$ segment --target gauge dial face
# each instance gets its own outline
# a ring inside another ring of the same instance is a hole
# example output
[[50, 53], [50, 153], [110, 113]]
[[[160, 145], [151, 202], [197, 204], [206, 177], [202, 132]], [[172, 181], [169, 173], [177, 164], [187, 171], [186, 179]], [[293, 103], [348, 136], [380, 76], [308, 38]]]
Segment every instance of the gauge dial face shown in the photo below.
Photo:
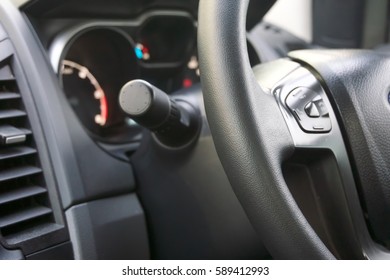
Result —
[[[88, 68], [70, 60], [62, 60], [61, 72], [62, 80], [66, 93], [71, 105], [81, 118], [84, 124], [89, 122], [92, 119], [96, 125], [102, 126], [102, 127], [106, 125], [108, 117], [108, 108], [107, 99], [104, 91], [97, 80]], [[89, 107], [81, 106], [81, 104], [89, 104]]]
[[132, 40], [126, 34], [114, 28], [97, 28], [93, 27], [76, 34], [68, 44], [63, 54], [58, 70], [60, 81], [66, 97], [74, 112], [90, 136], [101, 142], [110, 143], [124, 143], [130, 141], [139, 136], [140, 128], [136, 128], [128, 122], [126, 116], [119, 108], [118, 95], [122, 86], [129, 81], [139, 76], [139, 68]]
[[139, 140], [142, 129], [126, 116], [119, 107], [118, 95], [123, 85], [134, 79], [143, 79], [169, 93], [183, 88], [187, 88], [199, 82], [199, 72], [195, 44], [196, 35], [194, 22], [189, 18], [176, 16], [172, 17], [156, 16], [146, 20], [142, 24], [132, 27], [88, 27], [77, 33], [69, 40], [61, 56], [62, 60], [58, 66], [58, 71], [61, 85], [68, 101], [80, 122], [93, 139], [106, 143], [124, 143]]

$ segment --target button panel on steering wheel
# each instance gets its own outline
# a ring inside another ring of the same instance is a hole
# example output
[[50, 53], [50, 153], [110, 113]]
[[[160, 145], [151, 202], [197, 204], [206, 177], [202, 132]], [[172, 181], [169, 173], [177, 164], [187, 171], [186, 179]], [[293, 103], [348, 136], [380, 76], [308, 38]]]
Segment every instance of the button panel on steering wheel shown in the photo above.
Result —
[[300, 126], [305, 132], [314, 133], [325, 133], [330, 132], [332, 128], [331, 121], [329, 117], [329, 112], [321, 96], [313, 90], [305, 87], [298, 87], [290, 92], [286, 99], [286, 104], [294, 116], [294, 117]]

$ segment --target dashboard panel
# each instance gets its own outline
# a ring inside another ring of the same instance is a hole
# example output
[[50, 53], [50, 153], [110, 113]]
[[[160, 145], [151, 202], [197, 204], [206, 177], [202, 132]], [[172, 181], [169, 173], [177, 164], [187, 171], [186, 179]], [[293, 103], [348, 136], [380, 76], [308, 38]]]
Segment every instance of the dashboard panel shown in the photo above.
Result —
[[[169, 94], [200, 84], [200, 74], [198, 66], [197, 46], [197, 36], [198, 0], [116, 0], [108, 2], [104, 0], [95, 0], [92, 6], [89, 1], [70, 0], [41, 0], [28, 3], [24, 7], [32, 27], [48, 56], [69, 104], [90, 137], [104, 150], [117, 157], [126, 160], [125, 154], [142, 140], [142, 130], [135, 122], [124, 115], [119, 108], [117, 98], [121, 87], [128, 81], [134, 79], [143, 79]], [[251, 1], [247, 17], [248, 39], [251, 29], [260, 22], [261, 18], [273, 3], [273, 0], [267, 0], [261, 2]], [[262, 54], [263, 43], [249, 38], [247, 42], [249, 56], [252, 66], [266, 60], [268, 56]]]
[[[270, 258], [234, 194], [216, 153], [203, 107], [196, 44], [198, 0], [44, 0], [22, 1], [25, 5], [12, 8], [8, 0], [1, 0], [0, 5], [0, 33], [2, 49], [10, 56], [1, 62], [15, 72], [15, 77], [2, 83], [15, 83], [17, 93], [5, 94], [11, 101], [6, 102], [3, 109], [17, 108], [17, 123], [27, 117], [28, 138], [36, 139], [26, 152], [3, 158], [3, 167], [15, 171], [21, 162], [34, 165], [39, 171], [21, 179], [7, 178], [5, 182], [21, 193], [35, 196], [18, 196], [16, 201], [30, 202], [34, 208], [42, 205], [46, 210], [37, 215], [48, 215], [70, 232], [63, 235], [65, 243], [57, 244], [58, 240], [36, 230], [46, 220], [34, 215], [28, 224], [32, 231], [21, 231], [24, 237], [30, 238], [36, 235], [42, 240], [27, 244], [35, 250], [9, 250], [0, 245], [0, 259], [5, 256], [15, 258], [138, 259], [148, 258], [163, 259], [266, 259]], [[158, 144], [150, 133], [145, 133], [141, 139], [142, 129], [122, 113], [118, 106], [118, 92], [122, 85], [131, 79], [145, 79], [178, 99], [190, 100], [199, 107], [203, 126], [197, 143], [182, 150], [171, 150]], [[247, 21], [248, 55], [252, 66], [282, 57], [291, 50], [312, 47], [277, 27], [260, 21], [265, 12], [274, 1], [250, 1]], [[20, 218], [20, 203], [13, 209], [9, 200], [6, 208], [9, 213], [14, 210], [20, 223], [28, 223]], [[45, 177], [42, 186], [30, 186], [30, 177]], [[11, 229], [17, 231], [24, 229], [19, 224]], [[111, 147], [121, 149], [121, 158]], [[53, 69], [48, 68], [47, 57], [51, 61]]]
[[124, 115], [118, 105], [118, 95], [121, 88], [126, 82], [135, 79], [143, 79], [151, 83], [168, 93], [174, 92], [183, 88], [188, 88], [200, 82], [196, 48], [196, 22], [189, 13], [177, 11], [149, 12], [134, 20], [126, 21], [88, 21], [69, 27], [55, 37], [50, 45], [49, 52], [52, 65], [57, 73], [62, 87], [69, 103], [83, 125], [92, 136], [101, 142], [114, 143], [133, 142], [140, 133], [140, 129], [135, 122]]
[[[76, 21], [66, 27], [55, 35], [49, 44], [49, 54], [52, 65], [58, 76], [68, 102], [84, 127], [94, 139], [102, 143], [117, 144], [136, 142], [140, 135], [142, 129], [119, 109], [118, 95], [122, 86], [127, 82], [134, 79], [144, 79], [169, 94], [174, 93], [179, 90], [189, 88], [200, 82], [200, 74], [197, 55], [197, 21], [191, 14], [184, 11], [155, 10], [146, 12], [134, 19], [128, 20], [90, 20]], [[254, 47], [247, 41], [250, 61], [253, 66], [260, 63], [260, 59]]]
[[[101, 0], [96, 0], [96, 6], [92, 9], [84, 2], [56, 0], [56, 10], [44, 5], [48, 0], [42, 0], [27, 7], [32, 25], [48, 55], [53, 68], [58, 76], [61, 86], [70, 105], [89, 136], [105, 150], [111, 154], [125, 159], [124, 153], [139, 143], [142, 138], [142, 129], [131, 119], [124, 115], [119, 107], [118, 100], [119, 91], [126, 82], [135, 79], [143, 79], [169, 94], [184, 90], [200, 83], [200, 73], [198, 65], [197, 44], [197, 0], [185, 1], [172, 0], [130, 1], [117, 0], [116, 5], [111, 5]], [[247, 24], [248, 31], [247, 36], [248, 56], [252, 66], [285, 56], [291, 49], [307, 48], [307, 44], [276, 27], [259, 21], [267, 5], [259, 7], [254, 1], [248, 13]], [[77, 6], [79, 10], [71, 10]]]
[[101, 142], [112, 143], [123, 143], [136, 141], [139, 137], [141, 129], [136, 123], [124, 115], [118, 105], [118, 95], [121, 88], [126, 82], [135, 79], [143, 79], [148, 81], [168, 93], [174, 92], [182, 88], [188, 88], [200, 81], [196, 49], [196, 22], [190, 13], [179, 11], [154, 11], [148, 12], [133, 20], [121, 21], [112, 20], [108, 21], [85, 21], [68, 27], [54, 37], [49, 47], [49, 54], [52, 65], [58, 76], [62, 87], [69, 103], [83, 125], [93, 138]]
[[[49, 201], [61, 200], [61, 205], [52, 202], [54, 215], [65, 218], [74, 255], [75, 259], [126, 259], [139, 258], [176, 259], [180, 258], [213, 259], [261, 259], [268, 256], [231, 189], [216, 153], [202, 105], [196, 45], [197, 9], [198, 0], [94, 0], [92, 6], [90, 0], [32, 0], [19, 10], [15, 8], [3, 11], [7, 1], [0, 1], [1, 24], [5, 26], [22, 66], [17, 78], [32, 119], [33, 131], [38, 143], [44, 149], [38, 149], [46, 179], [48, 178]], [[121, 113], [117, 105], [118, 90], [124, 82], [135, 78], [145, 79], [178, 98], [174, 91], [179, 90], [180, 97], [199, 105], [203, 122], [199, 140], [196, 145], [187, 150], [173, 151], [157, 146], [149, 133], [142, 133], [141, 128]], [[269, 52], [264, 52], [264, 45], [268, 45], [248, 27], [248, 52], [252, 65], [269, 60]], [[61, 258], [61, 246], [40, 253], [50, 258]], [[273, 40], [284, 37], [283, 31], [260, 27], [265, 33], [274, 35]], [[263, 14], [260, 9], [248, 9], [254, 16], [251, 21], [258, 25]], [[264, 11], [266, 1], [260, 1]], [[52, 69], [47, 66], [50, 60]]]

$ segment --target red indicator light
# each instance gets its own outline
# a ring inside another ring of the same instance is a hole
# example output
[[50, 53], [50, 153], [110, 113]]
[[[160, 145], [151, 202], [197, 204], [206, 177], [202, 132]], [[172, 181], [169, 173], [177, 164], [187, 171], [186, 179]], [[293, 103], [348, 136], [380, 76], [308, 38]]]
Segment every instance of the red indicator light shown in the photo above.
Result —
[[192, 86], [193, 84], [192, 80], [187, 78], [183, 80], [183, 86], [184, 88], [188, 88]]

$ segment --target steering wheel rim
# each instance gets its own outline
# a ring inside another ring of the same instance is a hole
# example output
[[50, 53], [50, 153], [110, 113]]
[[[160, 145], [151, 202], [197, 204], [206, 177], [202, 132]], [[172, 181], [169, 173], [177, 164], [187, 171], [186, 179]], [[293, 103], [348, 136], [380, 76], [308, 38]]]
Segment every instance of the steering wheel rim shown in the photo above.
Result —
[[334, 259], [333, 255], [326, 247], [305, 218], [288, 189], [282, 173], [282, 162], [294, 152], [294, 144], [284, 119], [273, 96], [266, 93], [259, 86], [253, 74], [246, 51], [246, 36], [245, 23], [249, 0], [201, 0], [199, 10], [198, 45], [202, 83], [206, 110], [209, 123], [218, 154], [234, 190], [249, 218], [272, 256], [281, 259]]

